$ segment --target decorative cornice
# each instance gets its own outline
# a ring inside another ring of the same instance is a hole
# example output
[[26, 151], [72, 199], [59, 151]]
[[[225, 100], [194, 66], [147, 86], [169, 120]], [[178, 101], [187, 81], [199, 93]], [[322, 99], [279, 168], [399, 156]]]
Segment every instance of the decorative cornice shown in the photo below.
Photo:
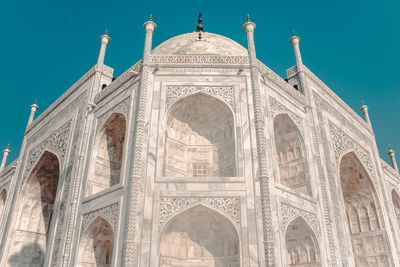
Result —
[[220, 64], [222, 65], [227, 64], [231, 65], [236, 64], [240, 65], [249, 64], [249, 58], [246, 56], [232, 56], [210, 55], [165, 55], [163, 56], [151, 56], [150, 63], [157, 64], [194, 64], [211, 65]]
[[190, 86], [169, 85], [167, 88], [167, 98], [166, 109], [179, 99], [183, 98], [185, 96], [200, 92], [217, 97], [228, 104], [234, 110], [235, 106], [234, 95], [234, 90], [233, 86]]

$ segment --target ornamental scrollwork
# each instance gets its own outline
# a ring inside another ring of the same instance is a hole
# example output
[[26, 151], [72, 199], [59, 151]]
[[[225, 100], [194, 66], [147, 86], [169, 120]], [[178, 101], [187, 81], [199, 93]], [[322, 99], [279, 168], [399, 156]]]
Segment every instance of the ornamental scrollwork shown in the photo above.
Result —
[[98, 118], [97, 121], [96, 131], [98, 132], [103, 126], [111, 115], [111, 114], [116, 113], [120, 113], [124, 115], [126, 119], [128, 117], [130, 104], [130, 97], [129, 97], [124, 100], [109, 110]]
[[233, 86], [167, 86], [167, 102], [166, 106], [167, 108], [179, 99], [183, 97], [197, 92], [201, 92], [218, 97], [228, 104], [234, 109], [235, 105], [234, 98], [234, 90]]
[[56, 131], [38, 145], [29, 152], [27, 161], [25, 169], [23, 176], [23, 180], [25, 180], [32, 170], [34, 166], [42, 155], [44, 151], [48, 148], [58, 152], [58, 156], [61, 156], [60, 160], [63, 160], [65, 156], [67, 145], [67, 139], [69, 135], [70, 131], [71, 121], [68, 121]]
[[241, 65], [249, 64], [249, 60], [247, 56], [231, 56], [209, 55], [171, 55], [169, 56], [151, 56], [150, 62], [154, 64], [243, 64]]
[[85, 233], [86, 233], [90, 226], [93, 221], [99, 216], [109, 222], [112, 227], [114, 233], [116, 232], [118, 219], [118, 212], [119, 206], [118, 202], [113, 204], [105, 207], [91, 212], [83, 215], [82, 220], [81, 232], [81, 236]]
[[163, 197], [159, 200], [161, 201], [160, 208], [160, 213], [159, 228], [174, 214], [179, 211], [185, 208], [193, 206], [196, 204], [201, 203], [215, 208], [221, 211], [225, 214], [229, 216], [232, 220], [238, 224], [240, 223], [240, 202], [238, 197], [193, 197], [189, 198], [173, 197]]
[[304, 219], [310, 226], [314, 232], [318, 235], [320, 235], [320, 231], [319, 222], [316, 214], [311, 213], [307, 211], [294, 207], [285, 203], [281, 203], [281, 212], [282, 216], [283, 228], [286, 229], [287, 225], [296, 217], [300, 217]]

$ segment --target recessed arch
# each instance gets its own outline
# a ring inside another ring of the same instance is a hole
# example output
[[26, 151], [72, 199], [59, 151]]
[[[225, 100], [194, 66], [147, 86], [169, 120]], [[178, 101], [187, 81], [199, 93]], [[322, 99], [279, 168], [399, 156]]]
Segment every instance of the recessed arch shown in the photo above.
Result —
[[312, 267], [322, 266], [321, 263], [320, 248], [315, 234], [305, 220], [300, 216], [298, 216], [289, 223], [286, 229], [285, 241], [286, 247], [286, 262], [288, 266], [314, 266]]
[[173, 266], [207, 266], [236, 267], [240, 266], [240, 250], [238, 233], [231, 221], [219, 213], [201, 204], [192, 207], [176, 215], [167, 222], [160, 235], [159, 246], [160, 267]]
[[94, 148], [93, 146], [92, 169], [87, 183], [86, 196], [92, 195], [107, 189], [115, 185], [120, 183], [121, 170], [124, 151], [124, 147], [126, 130], [126, 119], [124, 115], [119, 113], [112, 113], [102, 127], [96, 138]]
[[392, 200], [398, 224], [400, 227], [400, 199], [399, 195], [394, 188], [391, 193], [392, 197]]
[[46, 252], [50, 237], [50, 228], [54, 219], [53, 212], [56, 199], [60, 172], [60, 165], [57, 156], [49, 151], [45, 151], [40, 158], [25, 181], [18, 201], [20, 209], [19, 218], [16, 218], [16, 230], [14, 234], [9, 253], [8, 264], [18, 266], [27, 262], [31, 262], [41, 266]]
[[349, 152], [341, 157], [339, 168], [341, 190], [347, 214], [347, 224], [350, 234], [354, 257], [357, 266], [392, 266], [392, 263], [387, 235], [383, 227], [383, 223], [379, 218], [383, 218], [381, 208], [376, 191], [368, 173], [359, 159], [354, 152]]
[[78, 260], [77, 267], [110, 267], [112, 262], [113, 251], [114, 245], [114, 234], [112, 228], [109, 222], [99, 215], [90, 225], [87, 229], [85, 233], [82, 233], [79, 244], [78, 256]]
[[164, 176], [169, 177], [231, 177], [236, 175], [235, 139], [234, 130], [234, 119], [232, 111], [229, 106], [218, 98], [199, 92], [184, 97], [174, 102], [167, 112], [165, 139], [164, 172]]
[[311, 189], [308, 164], [306, 154], [303, 137], [302, 136], [296, 125], [287, 113], [282, 113], [274, 116], [274, 130], [276, 153], [276, 159], [278, 163], [279, 171], [280, 183], [293, 189], [297, 192], [303, 193], [311, 196]]
[[4, 210], [7, 197], [7, 191], [5, 188], [1, 191], [0, 196], [0, 222], [3, 216], [3, 212]]

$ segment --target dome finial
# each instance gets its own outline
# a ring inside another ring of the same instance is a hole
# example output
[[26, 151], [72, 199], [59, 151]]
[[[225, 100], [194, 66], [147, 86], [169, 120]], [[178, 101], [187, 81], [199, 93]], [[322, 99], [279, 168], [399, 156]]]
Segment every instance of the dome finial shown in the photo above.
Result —
[[152, 21], [152, 14], [150, 14], [149, 21]]
[[292, 36], [295, 36], [295, 32], [296, 31], [292, 30]]
[[248, 13], [247, 16], [247, 22], [250, 22], [250, 17]]
[[201, 40], [202, 38], [202, 34], [201, 34], [204, 29], [204, 26], [202, 24], [202, 16], [201, 12], [199, 12], [198, 19], [198, 24], [196, 28], [199, 33], [198, 38], [198, 40]]

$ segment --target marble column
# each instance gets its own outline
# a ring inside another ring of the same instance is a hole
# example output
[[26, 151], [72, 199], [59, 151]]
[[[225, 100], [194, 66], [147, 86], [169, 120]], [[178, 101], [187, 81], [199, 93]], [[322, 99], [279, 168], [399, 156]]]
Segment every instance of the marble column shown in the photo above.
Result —
[[152, 46], [152, 39], [153, 33], [156, 28], [156, 24], [152, 20], [150, 15], [150, 20], [144, 23], [145, 33], [145, 42], [143, 56], [143, 61], [141, 79], [141, 85], [138, 92], [138, 107], [135, 120], [136, 123], [135, 130], [133, 137], [136, 140], [133, 155], [133, 167], [131, 176], [129, 180], [127, 196], [127, 206], [128, 208], [125, 220], [126, 220], [126, 228], [124, 238], [123, 266], [135, 266], [135, 262], [137, 263], [138, 252], [136, 248], [138, 247], [137, 241], [139, 237], [136, 234], [138, 221], [137, 218], [137, 214], [141, 211], [137, 210], [138, 194], [139, 189], [143, 183], [142, 170], [142, 152], [144, 144], [143, 144], [145, 133], [145, 116], [147, 101], [147, 93], [149, 85], [149, 78], [151, 71], [149, 64]]
[[390, 145], [389, 144], [389, 148], [388, 155], [390, 156], [392, 164], [392, 167], [398, 172], [399, 172], [395, 156], [395, 151], [392, 149]]
[[4, 168], [5, 167], [8, 156], [9, 155], [11, 151], [9, 149], [9, 144], [6, 149], [3, 150], [3, 157], [0, 167], [0, 174]]
[[97, 67], [103, 66], [104, 62], [105, 55], [107, 46], [111, 39], [110, 38], [107, 34], [107, 29], [105, 33], [105, 34], [100, 37], [101, 42], [101, 46], [100, 49], [97, 63]]
[[367, 122], [371, 129], [372, 129], [372, 125], [370, 119], [368, 111], [368, 107], [362, 100], [362, 105], [360, 109], [363, 113], [366, 123]]
[[290, 40], [289, 40], [293, 47], [294, 52], [295, 56], [296, 66], [298, 67], [298, 71], [300, 69], [299, 66], [303, 65], [302, 60], [299, 46], [300, 38], [294, 34], [294, 32], [293, 31], [293, 35]]
[[243, 29], [246, 31], [247, 39], [247, 46], [249, 58], [252, 92], [254, 111], [257, 150], [258, 168], [258, 177], [260, 184], [261, 203], [263, 219], [264, 245], [266, 266], [275, 266], [275, 254], [274, 247], [275, 249], [274, 233], [272, 223], [272, 217], [271, 200], [269, 184], [268, 168], [267, 163], [266, 144], [264, 114], [261, 102], [261, 97], [259, 79], [259, 73], [256, 66], [257, 61], [254, 40], [254, 31], [256, 27], [255, 23], [251, 22], [248, 16], [247, 22], [243, 25]]

